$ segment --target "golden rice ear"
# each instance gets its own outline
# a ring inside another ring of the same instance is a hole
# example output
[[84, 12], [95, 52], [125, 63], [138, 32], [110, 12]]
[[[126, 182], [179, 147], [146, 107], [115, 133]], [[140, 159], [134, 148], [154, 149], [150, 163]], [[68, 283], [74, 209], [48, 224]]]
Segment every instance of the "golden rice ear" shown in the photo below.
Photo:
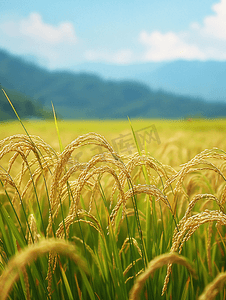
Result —
[[7, 297], [14, 283], [18, 280], [20, 272], [24, 271], [26, 265], [33, 262], [35, 259], [47, 253], [52, 252], [62, 254], [68, 256], [72, 260], [80, 267], [87, 272], [88, 269], [84, 260], [80, 256], [76, 254], [77, 250], [73, 244], [68, 242], [64, 240], [55, 239], [51, 238], [52, 239], [46, 239], [34, 244], [30, 245], [19, 252], [10, 260], [7, 266], [3, 272], [0, 278], [0, 290], [1, 300], [7, 299]]
[[134, 285], [131, 290], [129, 299], [132, 300], [139, 299], [140, 295], [140, 293], [146, 281], [150, 276], [153, 273], [158, 269], [167, 264], [177, 263], [182, 265], [186, 267], [193, 275], [194, 276], [196, 276], [195, 270], [191, 267], [190, 263], [184, 257], [179, 255], [175, 253], [168, 253], [156, 257], [149, 263], [147, 269], [139, 276], [137, 278]]
[[30, 229], [30, 231], [27, 227], [27, 235], [28, 245], [29, 245], [33, 243], [37, 243], [39, 241], [40, 237], [39, 233], [38, 232], [37, 227], [36, 220], [33, 214], [30, 214], [28, 218], [28, 222]]
[[53, 176], [53, 180], [50, 192], [50, 203], [52, 204], [56, 196], [57, 189], [59, 180], [61, 179], [62, 175], [62, 173], [72, 154], [74, 150], [85, 145], [90, 145], [92, 144], [100, 146], [104, 148], [111, 153], [111, 154], [115, 160], [118, 160], [117, 154], [116, 154], [111, 146], [104, 137], [99, 134], [92, 132], [81, 136], [80, 136], [68, 145], [62, 153], [60, 154], [59, 159], [54, 171]]
[[[127, 171], [124, 165], [119, 158], [118, 154], [116, 154], [111, 146], [104, 137], [98, 134], [92, 132], [79, 137], [68, 145], [65, 149], [60, 155], [58, 160], [55, 166], [52, 177], [52, 181], [50, 189], [49, 200], [52, 212], [60, 203], [59, 199], [61, 195], [62, 189], [68, 180], [71, 174], [72, 169], [69, 169], [65, 175], [65, 168], [69, 161], [74, 150], [86, 145], [90, 145], [92, 144], [100, 146], [106, 149], [109, 152], [93, 156], [89, 161], [89, 162], [83, 165], [79, 163], [79, 165], [83, 171], [78, 178], [78, 185], [75, 191], [75, 198], [70, 208], [69, 215], [77, 211], [77, 204], [79, 196], [83, 186], [86, 182], [87, 178], [92, 176], [91, 172], [97, 173], [93, 168], [95, 168], [95, 165], [101, 162], [104, 163], [111, 163], [116, 167], [121, 170]], [[50, 216], [49, 223], [47, 229], [47, 234], [49, 237], [51, 230], [53, 220]], [[114, 172], [113, 168], [109, 167], [110, 173]], [[54, 217], [57, 216], [57, 208], [56, 210], [56, 216], [54, 213]]]
[[204, 291], [200, 296], [198, 299], [199, 300], [211, 300], [215, 298], [215, 297], [223, 287], [224, 283], [225, 285], [226, 277], [226, 272], [221, 272], [223, 273], [219, 273], [214, 280], [205, 287]]
[[223, 208], [223, 213], [225, 210], [226, 203], [225, 205], [226, 201], [226, 185], [225, 185], [222, 192], [221, 197], [221, 198], [220, 202]]
[[221, 203], [218, 199], [218, 198], [211, 194], [198, 194], [194, 196], [190, 202], [184, 216], [181, 220], [179, 226], [180, 224], [180, 228], [188, 218], [188, 217], [191, 213], [191, 212], [195, 205], [199, 200], [203, 200], [204, 199], [208, 201], [215, 201], [219, 207], [222, 212], [223, 212], [223, 208]]
[[47, 180], [51, 177], [51, 171], [57, 159], [57, 154], [50, 146], [37, 136], [29, 135], [31, 136], [23, 135], [16, 135], [5, 138], [0, 142], [0, 156], [1, 166], [7, 163], [9, 165], [1, 169], [0, 174], [0, 178], [4, 184], [4, 187], [8, 192], [8, 188], [14, 188], [14, 195], [11, 200], [13, 204], [17, 205], [19, 199], [23, 199], [25, 201], [30, 201], [33, 196], [29, 190], [30, 186], [38, 190], [38, 182], [40, 178]]
[[[170, 252], [175, 252], [179, 250], [179, 253], [181, 253], [184, 243], [189, 240], [193, 233], [203, 224], [216, 221], [218, 223], [222, 225], [226, 225], [226, 216], [223, 212], [219, 211], [215, 211], [205, 210], [205, 211], [197, 214], [188, 218], [183, 222], [179, 228], [179, 231], [174, 233]], [[166, 291], [169, 280], [170, 272], [171, 274], [172, 265], [173, 264], [169, 263], [167, 268], [167, 272], [164, 283], [162, 294]]]
[[[162, 181], [163, 177], [166, 180], [170, 179], [169, 178], [168, 172], [166, 172], [166, 168], [169, 172], [170, 167], [171, 168], [170, 173], [178, 173], [169, 166], [166, 166], [157, 161], [156, 159], [147, 155], [143, 154], [140, 157], [139, 153], [135, 153], [130, 157], [125, 157], [124, 156], [125, 160], [129, 158], [129, 160], [126, 164], [126, 169], [129, 175], [131, 176], [132, 172], [138, 167], [140, 167], [140, 174], [143, 173], [142, 170], [142, 166], [145, 166], [149, 175], [150, 171], [150, 170], [154, 170], [157, 175], [156, 178]], [[127, 175], [126, 173], [122, 171], [119, 175], [119, 179], [123, 188], [125, 188], [125, 186], [127, 182]], [[113, 196], [117, 190], [117, 184], [115, 183], [113, 187], [110, 199], [110, 208], [112, 207], [113, 201]], [[135, 177], [133, 177], [133, 182], [135, 179]]]
[[[182, 167], [180, 171], [176, 174], [170, 177], [170, 178], [166, 183], [164, 189], [165, 190], [177, 179], [176, 185], [174, 189], [174, 194], [181, 192], [186, 196], [188, 196], [187, 195], [182, 187], [182, 185], [184, 181], [186, 175], [194, 171], [207, 170], [213, 171], [218, 174], [225, 180], [226, 180], [222, 172], [212, 163], [206, 160], [207, 159], [214, 159], [225, 160], [226, 156], [224, 152], [222, 154], [222, 150], [221, 150], [217, 148], [213, 149], [206, 149], [200, 153], [198, 154], [192, 159], [188, 162], [180, 166]], [[204, 167], [200, 166], [199, 167], [200, 164], [205, 166]]]

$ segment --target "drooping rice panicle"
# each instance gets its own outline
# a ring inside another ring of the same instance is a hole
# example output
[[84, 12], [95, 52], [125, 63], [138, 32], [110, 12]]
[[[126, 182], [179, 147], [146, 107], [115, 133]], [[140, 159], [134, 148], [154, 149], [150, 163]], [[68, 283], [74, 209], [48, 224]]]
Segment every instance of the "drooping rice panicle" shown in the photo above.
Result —
[[75, 246], [65, 240], [47, 239], [48, 240], [43, 240], [38, 243], [29, 246], [19, 253], [13, 258], [11, 260], [2, 274], [0, 278], [0, 292], [2, 300], [6, 299], [10, 290], [11, 290], [13, 284], [18, 280], [20, 272], [22, 272], [26, 265], [33, 262], [36, 258], [41, 256], [51, 251], [57, 252], [57, 253], [68, 256], [71, 259], [83, 269], [87, 272], [87, 268], [85, 263], [80, 256], [76, 254], [76, 250]]
[[196, 272], [194, 270], [191, 266], [189, 262], [188, 263], [185, 257], [180, 256], [175, 253], [166, 253], [155, 258], [149, 263], [147, 268], [137, 279], [131, 291], [130, 292], [130, 300], [140, 299], [139, 298], [139, 296], [142, 289], [146, 280], [148, 279], [151, 274], [155, 272], [158, 268], [160, 268], [166, 264], [170, 264], [177, 263], [183, 265], [195, 276], [196, 276]]

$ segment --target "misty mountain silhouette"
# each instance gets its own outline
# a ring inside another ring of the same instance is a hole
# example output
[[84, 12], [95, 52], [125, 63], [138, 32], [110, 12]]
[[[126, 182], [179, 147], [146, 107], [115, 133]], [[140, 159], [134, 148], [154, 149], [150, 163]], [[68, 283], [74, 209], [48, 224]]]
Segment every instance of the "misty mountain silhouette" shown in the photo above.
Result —
[[[21, 58], [10, 54], [0, 49], [0, 83], [6, 88], [22, 93], [46, 109], [50, 109], [52, 101], [58, 114], [63, 118], [68, 119], [101, 119], [124, 118], [128, 116], [135, 118], [167, 118], [206, 117], [213, 118], [226, 116], [226, 103], [215, 102], [210, 104], [201, 98], [179, 95], [161, 90], [153, 90], [146, 84], [131, 79], [125, 80], [108, 80], [94, 74], [68, 71], [56, 71], [52, 72], [28, 62]], [[159, 69], [153, 68], [153, 72], [159, 71], [163, 66]], [[170, 77], [170, 71], [168, 76]]]

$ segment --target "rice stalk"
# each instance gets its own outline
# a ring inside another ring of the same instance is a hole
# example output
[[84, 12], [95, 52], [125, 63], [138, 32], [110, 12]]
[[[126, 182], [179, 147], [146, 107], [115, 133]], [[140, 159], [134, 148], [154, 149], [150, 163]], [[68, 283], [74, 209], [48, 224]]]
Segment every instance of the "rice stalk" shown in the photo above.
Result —
[[0, 278], [0, 292], [2, 300], [6, 299], [14, 283], [18, 280], [20, 272], [23, 272], [24, 268], [28, 265], [34, 261], [39, 257], [49, 252], [53, 251], [63, 255], [67, 256], [72, 260], [82, 269], [87, 272], [87, 267], [83, 259], [77, 254], [76, 255], [77, 250], [74, 245], [64, 240], [58, 240], [51, 238], [53, 239], [46, 239], [34, 244], [32, 244], [22, 250], [11, 259], [4, 270]]
[[[180, 232], [174, 233], [172, 244], [172, 248], [171, 246], [170, 252], [175, 252], [179, 250], [179, 254], [181, 253], [184, 243], [189, 240], [193, 233], [203, 224], [210, 222], [216, 221], [218, 225], [219, 224], [222, 225], [226, 225], [226, 216], [223, 212], [219, 211], [213, 211], [205, 210], [205, 211], [197, 214], [186, 219], [186, 221], [183, 221], [179, 231]], [[171, 272], [172, 266], [171, 262], [170, 264], [169, 262], [167, 269], [167, 275], [166, 275], [162, 291], [162, 295], [164, 294], [167, 288], [167, 285], [169, 281], [169, 277]]]
[[222, 272], [217, 275], [213, 281], [206, 286], [203, 293], [199, 296], [198, 300], [206, 300], [206, 299], [210, 300], [214, 299], [219, 292], [223, 287], [225, 283], [226, 279], [226, 272]]
[[184, 266], [190, 271], [193, 276], [196, 276], [196, 271], [192, 268], [190, 263], [182, 256], [177, 255], [179, 254], [173, 253], [167, 253], [154, 258], [148, 265], [148, 266], [142, 274], [137, 278], [133, 287], [130, 292], [130, 296], [129, 299], [132, 300], [139, 299], [140, 294], [143, 287], [146, 281], [150, 276], [153, 273], [158, 269], [167, 264], [171, 264], [176, 263], [180, 264]]

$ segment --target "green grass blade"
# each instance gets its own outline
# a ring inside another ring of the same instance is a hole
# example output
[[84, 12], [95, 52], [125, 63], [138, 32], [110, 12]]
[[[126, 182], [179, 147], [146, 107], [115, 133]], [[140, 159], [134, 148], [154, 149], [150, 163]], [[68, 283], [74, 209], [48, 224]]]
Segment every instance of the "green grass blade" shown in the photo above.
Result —
[[80, 270], [84, 285], [86, 288], [91, 299], [91, 300], [95, 300], [96, 299], [93, 289], [90, 284], [85, 273], [81, 270]]
[[15, 108], [9, 98], [4, 89], [2, 87], [2, 90], [5, 96], [12, 108], [16, 116], [20, 122], [25, 131], [28, 136], [29, 136], [29, 134], [20, 118]]
[[60, 265], [61, 272], [63, 284], [64, 284], [66, 292], [67, 292], [68, 299], [70, 300], [74, 300], [71, 290], [67, 277], [64, 271], [62, 266]]
[[11, 218], [4, 207], [1, 204], [0, 207], [0, 211], [4, 220], [7, 225], [7, 226], [12, 232], [14, 236], [18, 242], [21, 248], [23, 248], [26, 244], [24, 240], [21, 236], [21, 235]]
[[53, 112], [55, 124], [56, 129], [59, 143], [61, 153], [62, 151], [63, 153], [63, 147], [60, 135], [58, 124], [55, 110], [54, 106], [52, 102], [53, 101], [51, 101]]

